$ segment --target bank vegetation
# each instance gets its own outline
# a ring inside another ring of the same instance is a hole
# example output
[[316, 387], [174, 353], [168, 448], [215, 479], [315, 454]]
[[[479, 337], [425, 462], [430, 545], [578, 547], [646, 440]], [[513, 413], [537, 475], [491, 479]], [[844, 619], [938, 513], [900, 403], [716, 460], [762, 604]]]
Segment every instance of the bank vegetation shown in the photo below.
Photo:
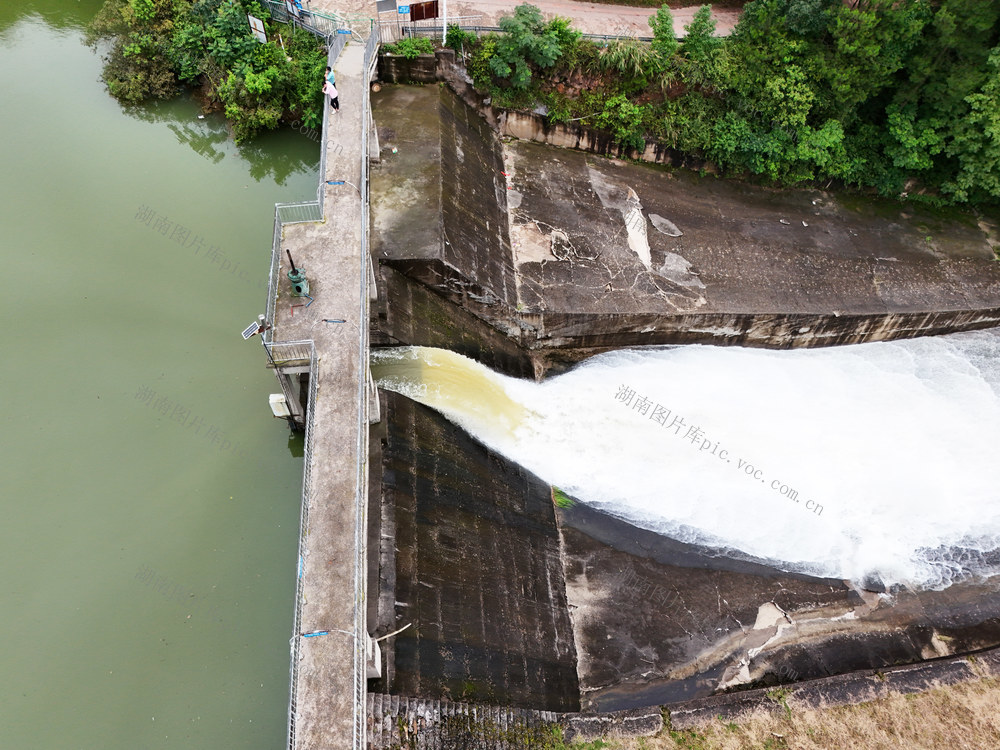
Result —
[[[269, 11], [256, 0], [107, 0], [88, 29], [91, 43], [104, 43], [107, 51], [102, 75], [111, 95], [126, 105], [173, 97], [186, 87], [198, 90], [206, 109], [224, 112], [238, 142], [247, 140], [263, 130], [276, 128], [282, 121], [296, 120], [308, 128], [318, 128], [322, 122], [323, 100], [321, 91], [328, 53], [319, 39], [304, 30], [272, 22]], [[250, 31], [247, 14], [264, 20], [268, 43], [259, 43]]]
[[996, 204], [1000, 199], [1000, 3], [961, 0], [756, 0], [747, 3], [731, 37], [717, 37], [710, 6], [703, 6], [678, 40], [669, 6], [663, 5], [650, 20], [652, 43], [624, 37], [608, 44], [583, 38], [565, 18], [544, 19], [536, 6], [522, 5], [499, 23], [504, 32], [477, 37], [452, 26], [446, 42], [463, 56], [476, 88], [492, 97], [494, 107], [543, 110], [551, 123], [578, 123], [607, 131], [623, 146], [639, 150], [650, 140], [706, 160], [728, 175], [754, 175], [778, 185], [837, 182], [892, 196], [918, 196], [937, 203]]

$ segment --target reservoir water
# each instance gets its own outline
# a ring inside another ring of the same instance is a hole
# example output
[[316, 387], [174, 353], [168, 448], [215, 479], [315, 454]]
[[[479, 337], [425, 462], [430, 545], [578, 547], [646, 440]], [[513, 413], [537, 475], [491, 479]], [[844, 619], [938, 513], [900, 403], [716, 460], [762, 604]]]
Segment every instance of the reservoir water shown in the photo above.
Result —
[[301, 472], [300, 446], [268, 411], [267, 395], [277, 389], [257, 340], [243, 342], [239, 332], [264, 309], [274, 203], [314, 197], [318, 163], [318, 144], [293, 132], [269, 136], [242, 150], [233, 145], [220, 118], [200, 118], [189, 98], [126, 112], [108, 96], [100, 80], [100, 55], [82, 44], [82, 27], [100, 7], [96, 0], [37, 0], [0, 6], [0, 65], [6, 73], [3, 86], [0, 199], [4, 272], [0, 277], [4, 325], [0, 410], [0, 675], [0, 749], [277, 748], [284, 743]]
[[389, 349], [373, 355], [378, 383], [435, 408], [483, 442], [579, 500], [661, 534], [737, 557], [751, 556], [785, 570], [865, 582], [870, 577], [920, 588], [939, 588], [1000, 573], [1000, 466], [992, 456], [1000, 440], [1000, 330], [823, 349], [782, 351], [703, 346], [613, 352], [595, 357], [565, 374], [539, 384], [504, 377], [450, 351], [421, 348]]

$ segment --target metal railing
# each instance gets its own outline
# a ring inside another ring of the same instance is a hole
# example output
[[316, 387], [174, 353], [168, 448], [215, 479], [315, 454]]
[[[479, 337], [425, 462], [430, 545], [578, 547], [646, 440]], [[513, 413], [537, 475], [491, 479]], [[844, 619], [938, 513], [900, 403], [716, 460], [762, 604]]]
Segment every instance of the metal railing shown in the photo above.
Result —
[[315, 354], [314, 343], [310, 340], [266, 343], [270, 357], [276, 367], [303, 366], [313, 361]]
[[[406, 36], [412, 37], [417, 36], [423, 37], [442, 38], [440, 19], [430, 19], [427, 23], [419, 21], [397, 25], [392, 24], [393, 31], [397, 33], [400, 38]], [[653, 37], [635, 36], [627, 33], [617, 34], [598, 34], [582, 33], [581, 37], [589, 40], [608, 42], [620, 39], [635, 39], [636, 41], [648, 43], [654, 41]], [[455, 24], [459, 26], [462, 31], [471, 32], [478, 36], [488, 34], [500, 34], [505, 33], [500, 27], [475, 25]], [[389, 21], [379, 21], [379, 27], [384, 30], [391, 25]], [[449, 26], [454, 25], [449, 22]]]
[[[320, 142], [320, 162], [316, 201], [276, 204], [267, 300], [265, 319], [269, 325], [263, 334], [265, 345], [277, 366], [303, 365], [308, 361], [310, 377], [309, 393], [306, 405], [306, 423], [295, 599], [290, 647], [288, 723], [287, 737], [289, 749], [295, 749], [297, 702], [297, 677], [299, 657], [302, 607], [304, 543], [309, 524], [309, 504], [312, 482], [312, 452], [315, 406], [318, 384], [315, 347], [313, 341], [274, 342], [273, 334], [279, 287], [282, 231], [285, 224], [323, 221], [327, 155], [327, 137], [330, 113], [324, 98], [323, 121]], [[328, 65], [333, 69], [350, 35], [337, 33], [336, 19], [325, 19], [321, 22], [304, 23], [301, 18], [292, 20], [283, 4], [270, 0], [263, 0], [277, 21], [294, 23], [324, 39], [328, 47]]]
[[[418, 21], [404, 21], [397, 13], [397, 17], [391, 20], [381, 18], [377, 23], [380, 33], [381, 44], [393, 43], [405, 37], [422, 36], [429, 36], [442, 37], [442, 19], [425, 19]], [[448, 26], [457, 25], [464, 29], [469, 28], [480, 28], [474, 25], [482, 19], [482, 15], [448, 17]], [[468, 27], [464, 24], [473, 24]], [[414, 28], [420, 30], [414, 32]]]
[[[323, 109], [323, 119], [320, 143], [320, 161], [316, 201], [275, 204], [275, 213], [271, 263], [269, 272], [268, 293], [265, 318], [269, 326], [263, 335], [266, 342], [272, 342], [273, 336], [270, 326], [274, 325], [279, 284], [280, 250], [283, 226], [287, 224], [323, 221], [327, 155], [327, 137], [330, 112], [324, 98]], [[328, 66], [333, 68], [347, 41], [347, 35], [338, 34], [334, 37], [327, 37], [328, 47]], [[280, 5], [272, 0], [264, 0], [270, 5]]]
[[317, 392], [316, 354], [313, 341], [297, 341], [271, 345], [271, 351], [281, 346], [295, 347], [301, 350], [308, 349], [310, 378], [309, 391], [306, 407], [306, 425], [304, 445], [304, 462], [297, 556], [297, 569], [292, 636], [290, 640], [290, 660], [289, 675], [290, 679], [288, 713], [288, 746], [291, 750], [295, 749], [295, 719], [297, 707], [297, 673], [299, 656], [301, 625], [301, 608], [303, 596], [303, 581], [304, 541], [308, 532], [309, 502], [312, 480], [312, 464], [311, 459], [314, 428], [315, 401]]
[[284, 203], [276, 204], [279, 220], [284, 224], [322, 221], [323, 216], [320, 196], [316, 201], [312, 201], [293, 203]]
[[361, 314], [359, 322], [359, 355], [357, 447], [358, 465], [356, 504], [355, 544], [354, 659], [354, 711], [353, 750], [366, 750], [367, 637], [367, 516], [368, 494], [368, 459], [367, 440], [369, 416], [369, 365], [368, 361], [370, 301], [368, 285], [369, 275], [369, 131], [371, 126], [369, 77], [376, 58], [380, 37], [378, 28], [373, 28], [365, 47], [363, 60], [362, 135], [359, 189], [361, 200], [361, 233], [359, 295]]
[[273, 228], [272, 250], [268, 281], [268, 288], [265, 315], [266, 326], [262, 336], [266, 345], [274, 340], [272, 328], [275, 318], [278, 289], [280, 260], [280, 247], [282, 236], [282, 225], [279, 206], [276, 204]]
[[[320, 177], [317, 189], [317, 197], [315, 201], [276, 204], [277, 216], [281, 224], [316, 222], [323, 222], [327, 153], [327, 140], [328, 124], [330, 113], [324, 97], [323, 106], [323, 118], [320, 143], [321, 156], [319, 170]], [[347, 35], [337, 34], [331, 37], [326, 37], [328, 44], [328, 66], [333, 68], [347, 41]]]

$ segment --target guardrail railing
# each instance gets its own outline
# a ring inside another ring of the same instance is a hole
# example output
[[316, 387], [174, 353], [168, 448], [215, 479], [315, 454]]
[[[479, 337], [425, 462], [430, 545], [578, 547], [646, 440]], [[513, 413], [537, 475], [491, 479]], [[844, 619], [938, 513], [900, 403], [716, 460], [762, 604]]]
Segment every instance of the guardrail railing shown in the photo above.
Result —
[[[265, 342], [270, 342], [274, 339], [270, 327], [274, 324], [278, 291], [282, 228], [286, 224], [323, 221], [327, 154], [327, 139], [330, 111], [324, 99], [323, 120], [320, 141], [320, 159], [317, 197], [315, 201], [275, 204], [275, 214], [271, 262], [269, 271], [268, 294], [265, 316], [269, 328], [263, 334]], [[331, 37], [325, 37], [328, 44], [328, 66], [333, 68], [346, 43], [348, 35], [337, 34]], [[272, 0], [264, 0], [270, 5], [280, 5]]]
[[369, 418], [369, 365], [368, 361], [370, 301], [368, 285], [369, 275], [369, 132], [371, 125], [369, 76], [375, 61], [380, 37], [378, 28], [373, 28], [365, 47], [363, 62], [364, 86], [361, 123], [362, 135], [359, 189], [361, 200], [361, 233], [359, 293], [361, 316], [359, 323], [359, 357], [358, 400], [359, 408], [357, 432], [358, 472], [356, 481], [355, 568], [354, 636], [354, 750], [366, 750], [367, 637], [367, 535], [368, 467], [367, 435]]
[[[442, 22], [441, 18], [416, 21], [405, 20], [399, 13], [391, 20], [387, 18], [388, 13], [376, 22], [380, 32], [380, 44], [387, 44], [395, 42], [403, 38], [416, 35], [442, 37]], [[470, 15], [466, 16], [448, 16], [448, 26], [457, 25], [464, 29], [474, 27], [482, 19], [482, 15]], [[410, 29], [419, 29], [422, 30], [411, 34]]]
[[[312, 478], [312, 449], [314, 425], [314, 408], [318, 383], [315, 347], [313, 341], [274, 342], [273, 327], [275, 320], [279, 287], [282, 229], [285, 224], [323, 221], [327, 155], [327, 138], [330, 113], [324, 98], [317, 197], [315, 201], [276, 204], [265, 318], [268, 324], [263, 333], [264, 343], [276, 366], [308, 366], [310, 376], [308, 398], [306, 405], [306, 424], [295, 599], [292, 634], [290, 641], [289, 690], [287, 737], [289, 750], [295, 750], [297, 701], [297, 676], [299, 657], [302, 605], [304, 540], [308, 529]], [[340, 28], [337, 19], [310, 14], [310, 20], [300, 13], [298, 17], [292, 17], [283, 3], [272, 0], [263, 0], [276, 21], [293, 23], [324, 39], [328, 47], [328, 65], [333, 68], [351, 34], [337, 33]], [[363, 746], [355, 744], [354, 750], [364, 750]]]
[[265, 342], [271, 359], [275, 367], [305, 366], [313, 361], [315, 357], [314, 343], [310, 340], [286, 341], [269, 343]]
[[284, 346], [308, 349], [310, 378], [303, 457], [304, 462], [297, 556], [297, 569], [292, 636], [290, 640], [289, 694], [288, 717], [288, 749], [295, 750], [295, 721], [297, 706], [297, 673], [301, 636], [301, 606], [303, 594], [302, 574], [303, 570], [304, 542], [308, 528], [309, 502], [312, 481], [311, 460], [314, 425], [314, 409], [317, 387], [315, 346], [312, 341], [300, 341], [296, 342], [283, 342], [272, 346], [272, 350]]
[[[423, 37], [442, 38], [442, 25], [438, 18], [436, 21], [431, 23], [417, 22], [394, 23], [389, 21], [379, 21], [379, 26], [384, 32], [391, 27], [395, 42], [398, 38], [419, 36]], [[639, 36], [634, 36], [630, 34], [600, 34], [582, 33], [580, 37], [591, 40], [609, 42], [618, 39], [635, 39], [636, 41], [648, 43], [654, 41], [653, 37]], [[474, 33], [478, 35], [507, 33], [497, 26], [468, 25], [461, 23], [453, 24], [449, 22], [448, 26], [457, 25], [464, 31]]]

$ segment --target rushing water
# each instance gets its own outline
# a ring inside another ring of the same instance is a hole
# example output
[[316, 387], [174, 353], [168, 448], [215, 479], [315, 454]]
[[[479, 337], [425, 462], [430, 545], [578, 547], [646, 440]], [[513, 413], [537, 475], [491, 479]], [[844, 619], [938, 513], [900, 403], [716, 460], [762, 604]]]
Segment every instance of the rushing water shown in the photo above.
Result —
[[264, 307], [274, 202], [307, 199], [316, 193], [317, 144], [292, 133], [268, 137], [250, 149], [236, 149], [218, 118], [198, 119], [198, 109], [187, 99], [124, 112], [99, 83], [100, 57], [81, 43], [81, 27], [100, 6], [92, 0], [39, 0], [27, 3], [4, 2], [0, 11], [0, 66], [3, 70], [0, 208], [4, 269], [0, 282], [5, 324], [2, 359], [0, 499], [0, 676], [0, 749], [277, 748], [284, 742], [301, 467], [282, 423], [271, 418], [266, 395], [276, 389], [257, 341], [242, 342], [240, 332]]
[[569, 373], [539, 384], [503, 377], [464, 357], [442, 350], [415, 348], [382, 351], [375, 358], [379, 384], [434, 407], [486, 443], [582, 501], [679, 540], [765, 559], [784, 569], [857, 580], [876, 574], [886, 582], [936, 588], [1000, 571], [1000, 463], [994, 459], [1000, 440], [1000, 330], [826, 349], [783, 351], [701, 346], [621, 351], [592, 358]]

